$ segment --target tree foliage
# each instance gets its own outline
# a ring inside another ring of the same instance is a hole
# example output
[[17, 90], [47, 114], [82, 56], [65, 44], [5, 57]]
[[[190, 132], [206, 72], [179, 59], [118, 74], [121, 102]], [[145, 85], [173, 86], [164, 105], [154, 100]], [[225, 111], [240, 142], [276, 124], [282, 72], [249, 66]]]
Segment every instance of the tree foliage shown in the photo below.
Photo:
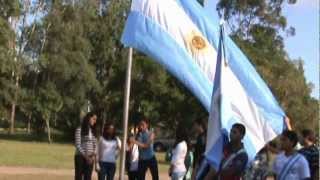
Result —
[[217, 7], [220, 13], [227, 21], [229, 26], [232, 31], [231, 36], [250, 59], [271, 89], [288, 116], [291, 120], [294, 127], [298, 129], [307, 128], [313, 128], [318, 127], [319, 118], [318, 115], [319, 101], [311, 96], [312, 89], [312, 85], [306, 81], [304, 74], [303, 59], [290, 59], [284, 48], [284, 44], [282, 35], [285, 31], [290, 35], [294, 35], [294, 27], [288, 27], [286, 19], [282, 13], [282, 9], [285, 3], [294, 4], [296, 0], [283, 1], [285, 0], [270, 0], [258, 1], [254, 0], [242, 1], [220, 0]]
[[[13, 57], [19, 57], [23, 63], [19, 65], [21, 72], [19, 80], [19, 96], [17, 103], [18, 122], [29, 122], [34, 133], [46, 133], [49, 141], [53, 140], [51, 132], [59, 131], [71, 137], [81, 118], [88, 108], [96, 112], [99, 118], [98, 123], [100, 128], [105, 121], [112, 121], [120, 128], [122, 123], [124, 88], [128, 50], [120, 43], [120, 38], [129, 9], [130, 3], [126, 0], [110, 1], [100, 4], [95, 1], [33, 1], [27, 14], [25, 4], [18, 1], [10, 1], [0, 0], [0, 118], [1, 122], [9, 121], [10, 105], [14, 97], [15, 85], [12, 73], [18, 70]], [[293, 34], [292, 28], [287, 28], [286, 18], [281, 14], [282, 7], [285, 2], [281, 0], [272, 1], [268, 0], [258, 1], [254, 0], [242, 1], [221, 0], [217, 8], [225, 17], [232, 30], [232, 37], [249, 58], [266, 81], [296, 127], [310, 127], [318, 121], [317, 117], [318, 101], [310, 96], [312, 86], [306, 82], [304, 75], [303, 60], [290, 60], [284, 49], [283, 38], [280, 34], [288, 30]], [[206, 118], [208, 114], [192, 94], [164, 69], [149, 58], [135, 50], [133, 57], [132, 85], [131, 91], [129, 124], [132, 125], [144, 115], [150, 120], [152, 125], [173, 132], [176, 124], [183, 122], [190, 127], [195, 119]], [[9, 21], [10, 17], [24, 16], [31, 13], [34, 19], [31, 24], [26, 23], [17, 33], [10, 26]], [[18, 44], [22, 51], [11, 50], [10, 42], [16, 40], [18, 34], [19, 38]]]

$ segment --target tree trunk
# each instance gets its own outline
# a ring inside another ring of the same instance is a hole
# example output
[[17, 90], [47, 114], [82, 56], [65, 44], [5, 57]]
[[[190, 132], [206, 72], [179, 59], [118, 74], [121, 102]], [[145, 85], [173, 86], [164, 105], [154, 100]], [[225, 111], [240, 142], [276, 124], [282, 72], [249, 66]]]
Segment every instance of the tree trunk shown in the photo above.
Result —
[[10, 126], [9, 134], [14, 134], [15, 130], [14, 131], [15, 116], [15, 108], [16, 106], [15, 101], [13, 101], [11, 111]]
[[47, 118], [45, 119], [46, 123], [47, 133], [48, 141], [51, 145], [52, 142], [51, 136], [51, 132], [49, 118]]
[[16, 105], [18, 92], [19, 84], [19, 79], [17, 75], [16, 77], [15, 87], [14, 98], [12, 104], [11, 112], [10, 125], [10, 130], [9, 134], [14, 134], [15, 132], [14, 126], [15, 122], [15, 117]]
[[30, 134], [31, 132], [31, 120], [32, 116], [31, 113], [28, 117], [27, 128], [27, 133]]

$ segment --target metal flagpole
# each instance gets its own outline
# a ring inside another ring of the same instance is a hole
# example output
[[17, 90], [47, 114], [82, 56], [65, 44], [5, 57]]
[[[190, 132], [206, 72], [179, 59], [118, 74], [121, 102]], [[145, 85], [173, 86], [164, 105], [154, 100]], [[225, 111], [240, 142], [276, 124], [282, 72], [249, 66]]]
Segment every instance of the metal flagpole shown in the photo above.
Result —
[[126, 147], [127, 134], [128, 130], [127, 131], [128, 125], [129, 106], [130, 91], [131, 81], [132, 57], [133, 48], [129, 48], [128, 61], [126, 75], [125, 95], [124, 103], [123, 120], [123, 136], [121, 150], [121, 156], [119, 180], [124, 180], [125, 171]]

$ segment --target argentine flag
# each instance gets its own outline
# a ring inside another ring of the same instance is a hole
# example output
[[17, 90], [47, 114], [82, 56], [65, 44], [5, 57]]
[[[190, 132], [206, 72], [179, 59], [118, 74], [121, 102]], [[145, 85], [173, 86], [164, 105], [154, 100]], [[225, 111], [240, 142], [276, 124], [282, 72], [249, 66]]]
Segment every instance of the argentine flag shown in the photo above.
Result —
[[217, 168], [221, 159], [223, 142], [223, 136], [228, 134], [232, 125], [237, 122], [244, 124], [247, 130], [244, 140], [244, 144], [250, 159], [269, 141], [281, 133], [284, 127], [284, 123], [283, 119], [285, 115], [267, 86], [255, 70], [248, 59], [228, 36], [224, 36], [219, 46], [225, 47], [224, 55], [217, 61], [217, 51], [219, 44], [220, 30], [218, 25], [213, 24], [208, 13], [194, 0], [132, 0], [131, 11], [128, 17], [122, 37], [122, 41], [126, 46], [130, 46], [148, 55], [163, 66], [186, 86], [199, 100], [204, 106], [210, 114], [208, 126], [206, 157], [210, 164]]
[[211, 101], [211, 97], [213, 85], [213, 80], [215, 76], [216, 52], [216, 48], [206, 39], [206, 35], [201, 31], [185, 11], [179, 0], [132, 0], [131, 11], [128, 17], [122, 37], [123, 44], [130, 46], [146, 54], [162, 65], [172, 74], [184, 84], [200, 101], [205, 108], [209, 111]]

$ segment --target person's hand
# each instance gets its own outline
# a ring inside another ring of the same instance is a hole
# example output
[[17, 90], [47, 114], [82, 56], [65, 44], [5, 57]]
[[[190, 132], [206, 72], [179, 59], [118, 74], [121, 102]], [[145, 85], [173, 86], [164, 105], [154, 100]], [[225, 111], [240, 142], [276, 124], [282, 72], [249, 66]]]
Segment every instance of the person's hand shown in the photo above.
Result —
[[154, 140], [155, 136], [156, 135], [152, 132], [150, 135], [150, 139], [151, 141]]
[[136, 143], [135, 142], [135, 138], [134, 137], [130, 137], [129, 139], [129, 143], [132, 144]]
[[95, 169], [97, 173], [98, 172], [101, 170], [99, 163], [96, 163]]
[[90, 156], [86, 155], [84, 157], [88, 165], [89, 163], [89, 165], [93, 164], [93, 160]]

